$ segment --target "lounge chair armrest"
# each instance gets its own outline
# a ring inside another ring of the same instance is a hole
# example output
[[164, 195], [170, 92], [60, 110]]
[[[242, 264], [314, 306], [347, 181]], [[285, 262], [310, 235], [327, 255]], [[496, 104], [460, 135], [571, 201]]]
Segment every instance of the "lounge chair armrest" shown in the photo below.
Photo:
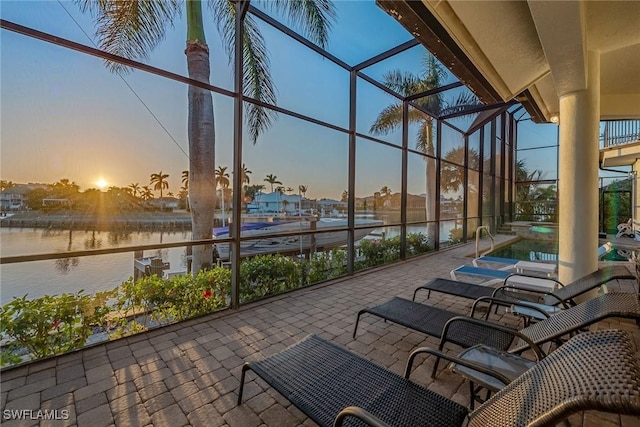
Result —
[[376, 427], [391, 427], [389, 424], [385, 423], [378, 418], [362, 408], [354, 406], [349, 406], [340, 411], [336, 417], [333, 426], [336, 427], [341, 427], [346, 417], [355, 417], [361, 420], [367, 424]]
[[520, 306], [525, 307], [540, 313], [543, 318], [548, 318], [551, 316], [547, 312], [539, 307], [532, 304], [526, 301], [517, 301], [502, 299], [497, 297], [485, 296], [486, 297], [481, 297], [475, 300], [471, 312], [470, 317], [474, 318], [475, 311], [478, 305], [483, 302], [490, 301], [489, 310], [490, 311], [493, 305], [496, 304], [506, 306]]
[[509, 291], [518, 290], [524, 291], [528, 293], [540, 294], [542, 298], [549, 296], [557, 301], [556, 305], [559, 304], [564, 308], [569, 308], [570, 306], [569, 304], [553, 292], [549, 292], [522, 287], [515, 285], [504, 285], [497, 288], [493, 291], [492, 296], [496, 297], [500, 293], [505, 291], [505, 290]]
[[509, 378], [498, 372], [488, 368], [486, 366], [478, 364], [468, 360], [463, 359], [457, 356], [453, 356], [437, 350], [427, 347], [423, 347], [415, 350], [410, 354], [405, 370], [404, 376], [408, 379], [410, 375], [415, 357], [420, 354], [427, 353], [474, 370], [486, 375], [493, 377], [502, 382], [506, 385], [510, 382]]
[[[507, 283], [510, 278], [515, 277], [525, 277], [537, 279], [554, 282], [558, 287], [564, 287], [564, 284], [556, 279], [548, 277], [544, 277], [538, 276], [522, 273], [513, 273], [506, 277], [503, 282], [504, 286], [508, 286]], [[515, 287], [515, 284], [514, 286], [511, 287]]]
[[483, 327], [496, 330], [510, 334], [524, 341], [531, 348], [535, 355], [536, 360], [538, 361], [545, 357], [545, 355], [538, 345], [533, 342], [529, 337], [514, 329], [483, 320], [462, 316], [456, 316], [448, 320], [443, 329], [439, 350], [442, 350], [444, 344], [447, 340], [448, 335], [451, 325], [457, 322], [470, 323]]
[[506, 285], [502, 284], [504, 285], [498, 287], [494, 290], [492, 295], [495, 296], [501, 291], [507, 290], [512, 291], [525, 291], [529, 293], [538, 294], [542, 296], [549, 294], [549, 292], [547, 291], [539, 290], [523, 287], [516, 285]]

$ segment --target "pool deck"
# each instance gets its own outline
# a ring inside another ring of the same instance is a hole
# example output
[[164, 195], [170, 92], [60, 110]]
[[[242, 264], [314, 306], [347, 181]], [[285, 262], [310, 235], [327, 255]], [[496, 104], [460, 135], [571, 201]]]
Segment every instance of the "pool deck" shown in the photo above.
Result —
[[[357, 311], [382, 302], [395, 295], [411, 298], [413, 289], [432, 278], [448, 276], [451, 269], [470, 262], [476, 245], [471, 243], [329, 283], [300, 290], [247, 305], [236, 311], [227, 310], [2, 372], [1, 377], [1, 410], [67, 410], [69, 415], [68, 421], [3, 420], [2, 426], [85, 426], [96, 427], [119, 426], [225, 426], [234, 427], [283, 426], [311, 426], [315, 424], [274, 390], [252, 373], [248, 374], [242, 406], [235, 405], [242, 363], [276, 353], [312, 332], [333, 341], [376, 363], [401, 374], [410, 352], [418, 346], [438, 346], [438, 340], [371, 316], [363, 316], [356, 340], [351, 337]], [[431, 357], [424, 360], [412, 373], [413, 380], [464, 405], [468, 405], [468, 385], [458, 376], [444, 369], [434, 381], [429, 374], [433, 361]], [[571, 426], [603, 427], [640, 425], [640, 418], [592, 412], [573, 415], [569, 420]], [[434, 294], [431, 298], [420, 302], [463, 313], [468, 313], [471, 301], [451, 296]], [[596, 329], [616, 328], [630, 331], [640, 349], [640, 329], [633, 321], [611, 320], [598, 323]], [[501, 311], [491, 319], [512, 326], [518, 326], [518, 319]], [[617, 281], [609, 289], [637, 291], [634, 281]], [[451, 346], [446, 350], [457, 354], [459, 347]], [[498, 236], [501, 243], [513, 236]]]

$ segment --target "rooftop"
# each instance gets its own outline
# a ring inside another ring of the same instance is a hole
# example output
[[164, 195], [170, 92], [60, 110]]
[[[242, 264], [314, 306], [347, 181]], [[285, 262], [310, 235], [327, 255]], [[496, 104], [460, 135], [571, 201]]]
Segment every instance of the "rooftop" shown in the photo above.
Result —
[[[397, 295], [411, 298], [413, 289], [432, 278], [446, 277], [451, 269], [470, 261], [468, 255], [475, 250], [471, 243], [337, 281], [301, 290], [243, 306], [237, 311], [227, 310], [10, 370], [2, 373], [2, 409], [69, 410], [70, 419], [59, 424], [52, 422], [39, 425], [72, 425], [97, 427], [115, 425], [140, 426], [282, 426], [313, 425], [302, 413], [255, 375], [249, 374], [242, 406], [236, 405], [241, 367], [245, 361], [257, 360], [279, 351], [312, 333], [340, 344], [374, 362], [402, 374], [409, 353], [418, 346], [437, 346], [439, 340], [369, 316], [363, 316], [357, 339], [351, 337], [357, 311]], [[463, 404], [468, 405], [468, 387], [460, 377], [445, 369], [434, 382], [428, 375], [432, 360], [426, 359], [412, 374], [413, 380]], [[571, 417], [571, 425], [598, 426], [638, 426], [638, 418], [591, 412]], [[421, 302], [464, 313], [470, 308], [469, 300], [435, 295]], [[618, 328], [630, 331], [640, 349], [640, 328], [631, 321], [612, 320], [599, 323], [596, 328]], [[492, 319], [513, 326], [517, 326], [517, 319], [499, 313]], [[615, 283], [613, 290], [635, 285], [634, 281]], [[2, 425], [36, 425], [38, 422], [10, 421]], [[452, 345], [446, 349], [454, 353], [461, 349]], [[510, 236], [499, 236], [502, 241]]]

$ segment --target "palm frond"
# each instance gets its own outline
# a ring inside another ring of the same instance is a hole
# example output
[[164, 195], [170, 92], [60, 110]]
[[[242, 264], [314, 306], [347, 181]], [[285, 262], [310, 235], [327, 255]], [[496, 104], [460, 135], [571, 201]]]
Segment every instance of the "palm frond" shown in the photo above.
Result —
[[331, 0], [273, 0], [268, 3], [272, 9], [286, 13], [293, 25], [299, 27], [303, 35], [319, 46], [325, 48], [328, 42], [330, 29], [337, 16], [336, 10], [334, 4]]
[[463, 91], [458, 94], [456, 98], [445, 103], [440, 111], [440, 115], [446, 115], [459, 113], [463, 113], [470, 108], [479, 106], [483, 105], [473, 93], [465, 91]]
[[[277, 101], [275, 91], [270, 73], [268, 55], [263, 39], [255, 22], [251, 17], [247, 17], [245, 21], [244, 44], [243, 60], [244, 66], [243, 82], [246, 94], [265, 103], [275, 105]], [[246, 104], [247, 119], [249, 126], [250, 137], [255, 145], [259, 135], [268, 129], [276, 115], [275, 111], [252, 104]]]
[[[243, 80], [244, 94], [265, 103], [275, 105], [277, 101], [275, 91], [271, 77], [268, 54], [264, 40], [255, 21], [251, 16], [246, 16], [244, 23], [243, 56]], [[235, 56], [235, 9], [232, 3], [227, 0], [216, 0], [209, 3], [211, 9], [223, 42], [223, 46], [229, 57], [230, 64]], [[254, 145], [260, 134], [268, 129], [277, 115], [274, 111], [248, 102], [245, 106], [249, 134]]]
[[446, 70], [441, 64], [431, 53], [425, 52], [424, 61], [422, 66], [423, 68], [424, 80], [426, 84], [429, 88], [426, 90], [436, 88], [442, 85], [442, 81], [446, 78]]
[[390, 89], [403, 96], [407, 96], [422, 91], [422, 82], [420, 77], [409, 72], [398, 70], [392, 70], [383, 74], [383, 84]]
[[420, 98], [415, 101], [419, 106], [437, 116], [440, 115], [443, 108], [443, 97], [442, 93], [437, 93], [424, 97]]
[[[98, 43], [101, 49], [109, 53], [131, 59], [148, 59], [149, 53], [164, 39], [168, 24], [173, 27], [174, 21], [181, 13], [180, 2], [176, 0], [158, 0], [154, 1], [136, 0], [121, 1], [115, 0], [101, 0], [97, 1], [81, 0], [75, 0], [81, 10], [90, 12], [96, 20]], [[117, 63], [108, 62], [107, 66], [113, 71], [120, 72], [128, 71], [127, 67]]]
[[381, 111], [376, 120], [370, 127], [370, 132], [374, 134], [386, 134], [401, 126], [402, 124], [403, 109], [402, 104], [398, 103], [387, 106], [383, 111]]

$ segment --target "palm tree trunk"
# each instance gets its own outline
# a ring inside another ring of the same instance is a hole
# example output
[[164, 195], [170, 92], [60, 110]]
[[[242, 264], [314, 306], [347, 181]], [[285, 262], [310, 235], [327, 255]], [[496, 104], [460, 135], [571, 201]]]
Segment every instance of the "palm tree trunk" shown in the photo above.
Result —
[[[212, 92], [189, 85], [188, 99], [189, 179], [191, 216], [192, 220], [192, 240], [211, 239], [214, 226], [215, 196], [215, 137]], [[188, 38], [185, 52], [187, 59], [189, 77], [202, 82], [209, 83], [210, 72], [209, 57], [209, 50], [205, 40], [202, 19], [202, 6], [200, 1], [187, 1]], [[195, 274], [202, 269], [210, 268], [212, 264], [212, 245], [200, 245], [193, 248], [191, 272]]]

